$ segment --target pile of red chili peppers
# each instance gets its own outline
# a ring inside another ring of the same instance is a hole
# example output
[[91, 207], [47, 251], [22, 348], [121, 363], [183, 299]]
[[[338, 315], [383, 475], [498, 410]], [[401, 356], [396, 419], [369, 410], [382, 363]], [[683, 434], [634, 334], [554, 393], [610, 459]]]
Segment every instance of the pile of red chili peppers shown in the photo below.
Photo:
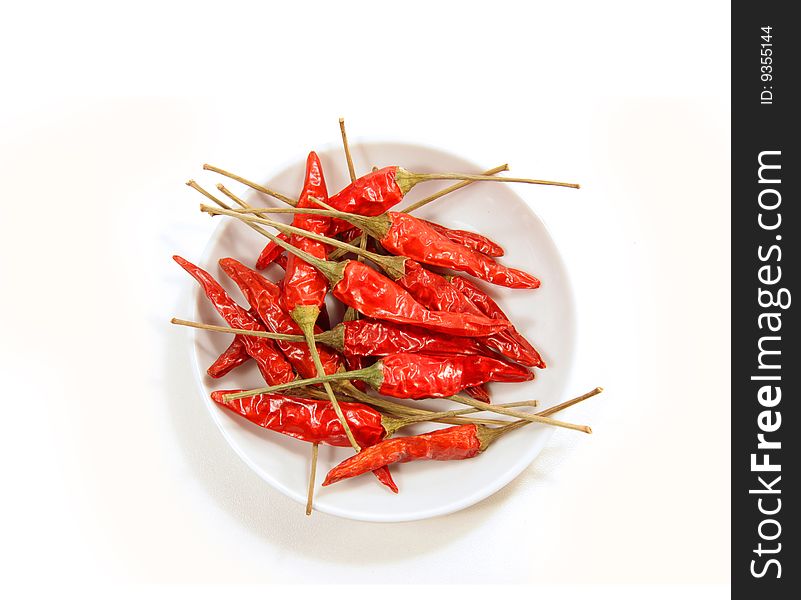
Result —
[[[418, 460], [457, 460], [475, 457], [500, 436], [535, 421], [589, 432], [589, 428], [551, 419], [550, 414], [598, 393], [601, 388], [540, 413], [518, 410], [535, 402], [493, 405], [486, 384], [493, 382], [519, 382], [534, 379], [534, 370], [547, 367], [540, 353], [512, 323], [482, 284], [457, 273], [464, 273], [489, 283], [517, 289], [536, 289], [541, 281], [529, 273], [500, 264], [503, 246], [483, 235], [416, 218], [411, 210], [475, 180], [491, 179], [572, 187], [576, 184], [494, 177], [505, 165], [476, 176], [455, 174], [416, 174], [395, 166], [376, 169], [360, 177], [355, 176], [342, 120], [339, 120], [352, 183], [329, 197], [320, 158], [313, 151], [308, 155], [303, 189], [297, 200], [216, 167], [204, 166], [292, 206], [284, 209], [255, 209], [220, 184], [216, 187], [228, 198], [223, 200], [191, 181], [187, 183], [217, 205], [201, 207], [206, 213], [230, 215], [268, 238], [267, 246], [242, 259], [255, 269], [230, 256], [219, 259], [219, 268], [246, 300], [249, 306], [240, 306], [211, 274], [177, 255], [173, 259], [200, 284], [202, 291], [228, 326], [201, 324], [173, 319], [174, 323], [234, 334], [228, 347], [208, 368], [208, 377], [220, 378], [254, 360], [267, 386], [258, 389], [215, 391], [213, 401], [256, 425], [314, 445], [307, 514], [311, 511], [317, 443], [353, 448], [355, 453], [327, 473], [323, 486], [372, 471], [383, 485], [398, 493], [388, 465]], [[415, 184], [434, 179], [462, 180], [401, 212], [391, 211]], [[444, 397], [468, 406], [436, 413], [405, 401]], [[399, 429], [422, 422], [445, 423], [452, 426], [409, 437], [392, 437]], [[326, 309], [338, 300], [349, 310], [348, 319], [332, 326]], [[291, 227], [268, 218], [272, 212], [293, 212]], [[275, 263], [284, 275], [273, 282], [260, 272]], [[482, 418], [487, 411], [501, 414], [506, 419]]]

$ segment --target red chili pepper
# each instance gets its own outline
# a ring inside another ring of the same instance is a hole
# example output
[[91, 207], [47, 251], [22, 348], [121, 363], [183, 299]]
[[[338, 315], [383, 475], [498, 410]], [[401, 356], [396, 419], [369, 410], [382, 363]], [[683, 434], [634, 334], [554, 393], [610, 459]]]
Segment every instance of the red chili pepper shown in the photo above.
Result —
[[520, 382], [534, 379], [533, 374], [525, 368], [486, 356], [442, 355], [426, 355], [401, 353], [385, 357], [376, 364], [381, 366], [380, 373], [382, 377], [378, 390], [382, 394], [393, 397], [416, 399], [453, 396], [466, 388], [493, 381], [500, 382]]
[[[274, 262], [278, 261], [283, 252], [282, 248], [276, 244], [270, 243], [263, 249], [258, 258], [255, 265], [257, 269], [262, 270]], [[279, 237], [285, 241], [289, 241], [289, 236], [280, 233]]]
[[[244, 417], [260, 427], [284, 434], [306, 442], [319, 443], [341, 447], [349, 447], [350, 443], [330, 402], [300, 398], [278, 394], [260, 394], [229, 401], [222, 399], [227, 394], [236, 393], [243, 390], [226, 390], [212, 392], [211, 397], [218, 404]], [[387, 435], [382, 415], [374, 409], [362, 404], [351, 402], [339, 402], [341, 409], [355, 438], [361, 447], [367, 447], [377, 443]], [[398, 490], [387, 467], [381, 467], [374, 471], [379, 480], [397, 494]]]
[[220, 378], [248, 361], [252, 358], [247, 352], [245, 344], [240, 335], [236, 335], [229, 346], [214, 362], [207, 370], [207, 374], [213, 378]]
[[435, 230], [424, 221], [407, 213], [390, 212], [374, 217], [366, 217], [359, 215], [350, 215], [340, 211], [298, 208], [296, 209], [280, 209], [298, 214], [319, 215], [330, 214], [347, 221], [358, 227], [377, 240], [384, 249], [397, 256], [404, 256], [426, 264], [462, 271], [489, 282], [506, 287], [517, 289], [533, 289], [540, 286], [540, 281], [535, 277], [521, 270], [501, 265], [489, 257], [450, 240]]
[[491, 398], [488, 391], [484, 385], [480, 385], [478, 386], [473, 386], [465, 388], [464, 392], [470, 396], [480, 401], [489, 403], [491, 402]]
[[347, 478], [351, 478], [390, 464], [401, 463], [419, 460], [436, 460], [440, 461], [470, 459], [485, 449], [488, 443], [483, 439], [485, 427], [472, 424], [465, 424], [415, 436], [391, 438], [365, 449], [343, 461], [328, 473], [322, 485], [327, 486]]
[[[279, 305], [280, 290], [277, 286], [259, 274], [232, 258], [224, 258], [219, 261], [221, 268], [240, 288], [253, 309], [269, 330], [279, 333], [302, 335], [301, 329]], [[275, 343], [300, 375], [305, 378], [314, 377], [317, 373], [315, 365], [308, 346], [305, 342], [291, 342], [276, 340]], [[338, 371], [340, 362], [336, 353], [325, 348], [319, 348], [319, 354], [326, 374]]]
[[[450, 279], [429, 270], [411, 259], [407, 259], [404, 264], [406, 274], [397, 280], [412, 296], [427, 308], [457, 313], [459, 312], [480, 315], [484, 314]], [[526, 366], [544, 368], [544, 363], [537, 352], [526, 342], [522, 345], [506, 330], [481, 338], [480, 343], [508, 358]]]
[[317, 336], [318, 340], [337, 349], [346, 356], [384, 356], [403, 352], [414, 353], [427, 353], [477, 355], [487, 353], [475, 339], [463, 337], [455, 337], [436, 333], [420, 328], [395, 324], [369, 319], [341, 323], [327, 333]]
[[[215, 308], [230, 327], [255, 331], [265, 331], [265, 328], [244, 309], [235, 303], [220, 284], [213, 279], [210, 274], [179, 256], [173, 256], [174, 260], [196, 279]], [[262, 375], [269, 385], [276, 385], [290, 382], [296, 377], [291, 366], [269, 339], [242, 336], [249, 354], [256, 360]]]
[[[289, 255], [284, 280], [284, 292], [287, 309], [291, 315], [298, 306], [311, 306], [319, 309], [324, 303], [328, 285], [327, 279], [318, 270], [295, 255]], [[314, 205], [310, 198], [327, 198], [327, 191], [319, 157], [312, 151], [307, 158], [305, 184], [298, 203], [300, 208]], [[330, 219], [324, 216], [296, 214], [293, 220], [293, 226], [316, 233], [323, 233], [328, 230]], [[290, 243], [318, 259], [326, 259], [328, 249], [318, 241], [293, 234], [290, 238]]]
[[[449, 281], [458, 289], [489, 318], [508, 319], [506, 315], [494, 300], [483, 290], [472, 282], [460, 276], [450, 276]], [[506, 340], [509, 353], [516, 353], [518, 357], [511, 357], [519, 362], [540, 368], [546, 368], [546, 364], [538, 352], [529, 341], [512, 326], [507, 330], [498, 335], [499, 338]]]
[[[252, 357], [247, 352], [246, 346], [240, 335], [235, 335], [230, 345], [214, 362], [207, 370], [207, 374], [213, 378], [220, 378], [226, 375], [233, 370], [249, 361]], [[251, 310], [247, 312], [255, 319], [259, 320], [258, 316]]]
[[356, 261], [329, 262], [322, 260], [286, 243], [265, 232], [268, 237], [282, 245], [287, 251], [296, 255], [316, 268], [330, 281], [332, 292], [336, 298], [367, 316], [408, 325], [415, 325], [423, 328], [459, 336], [469, 336], [480, 337], [504, 330], [508, 325], [506, 321], [491, 320], [482, 315], [457, 314], [439, 311], [430, 311], [417, 302], [411, 295], [394, 282], [363, 263]]
[[534, 375], [524, 367], [486, 356], [476, 355], [436, 355], [400, 353], [384, 357], [371, 366], [358, 371], [340, 372], [322, 377], [294, 381], [290, 383], [263, 389], [249, 390], [250, 394], [279, 391], [285, 389], [344, 380], [361, 380], [382, 394], [396, 398], [417, 399], [453, 396], [467, 387], [475, 386], [490, 382], [521, 382], [533, 379]]
[[500, 245], [487, 237], [480, 234], [465, 230], [451, 229], [431, 221], [423, 220], [429, 226], [455, 243], [461, 244], [475, 251], [491, 257], [500, 257], [504, 255], [504, 250]]

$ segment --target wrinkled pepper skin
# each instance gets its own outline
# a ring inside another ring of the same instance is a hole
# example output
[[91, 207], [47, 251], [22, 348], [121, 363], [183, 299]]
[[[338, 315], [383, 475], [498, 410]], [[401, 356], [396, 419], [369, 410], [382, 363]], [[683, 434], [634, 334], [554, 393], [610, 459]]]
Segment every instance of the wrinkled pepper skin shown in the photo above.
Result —
[[453, 242], [439, 233], [425, 222], [407, 213], [389, 212], [387, 216], [391, 222], [389, 229], [379, 241], [386, 250], [398, 256], [405, 256], [426, 264], [462, 271], [481, 279], [502, 286], [517, 289], [534, 289], [540, 287], [540, 281], [535, 277], [523, 271], [501, 265], [489, 257]]
[[432, 460], [443, 461], [469, 459], [481, 452], [481, 442], [477, 434], [476, 426], [472, 424], [465, 424], [415, 436], [393, 438], [382, 441], [345, 460], [330, 471], [322, 485], [327, 486], [342, 480], [360, 475], [378, 468], [398, 463], [403, 463], [420, 460]]
[[[468, 313], [474, 315], [486, 315], [450, 279], [432, 272], [415, 261], [409, 259], [404, 262], [406, 274], [396, 282], [402, 286], [418, 301], [428, 309], [458, 313]], [[537, 352], [531, 353], [527, 347], [521, 346], [506, 330], [482, 338], [480, 342], [487, 347], [514, 361], [529, 367], [545, 366]]]
[[503, 382], [521, 382], [533, 379], [534, 375], [524, 367], [485, 356], [441, 355], [432, 355], [400, 353], [381, 359], [382, 379], [377, 391], [385, 395], [397, 398], [419, 399], [451, 396], [460, 392], [467, 387], [476, 386], [492, 381]]
[[[300, 398], [278, 394], [260, 394], [226, 402], [222, 398], [227, 394], [236, 393], [242, 390], [223, 390], [212, 392], [211, 396], [214, 402], [243, 417], [260, 427], [284, 434], [306, 442], [342, 447], [350, 447], [350, 443], [330, 402]], [[340, 406], [357, 443], [363, 448], [376, 444], [386, 436], [380, 413], [366, 405], [350, 402], [340, 402]], [[375, 474], [381, 482], [397, 494], [398, 489], [387, 468], [379, 468]]]
[[[500, 342], [505, 344], [503, 354], [522, 364], [539, 368], [546, 368], [546, 363], [533, 345], [512, 325], [509, 329], [496, 336]], [[461, 276], [450, 277], [450, 282], [484, 314], [491, 318], [508, 319], [506, 315], [494, 300], [487, 293], [472, 282]]]
[[391, 280], [365, 264], [350, 259], [345, 266], [343, 276], [332, 289], [335, 296], [341, 301], [357, 310], [366, 316], [407, 325], [413, 325], [432, 330], [453, 335], [482, 337], [504, 330], [509, 326], [507, 321], [493, 320], [481, 315], [458, 314], [440, 311], [429, 311], [412, 297], [407, 291]]
[[[265, 331], [265, 327], [250, 315], [246, 310], [235, 303], [220, 284], [213, 279], [210, 274], [179, 256], [173, 256], [174, 260], [196, 279], [217, 311], [230, 327], [255, 331]], [[289, 382], [295, 379], [295, 375], [291, 366], [272, 342], [268, 339], [249, 336], [241, 336], [247, 351], [256, 361], [260, 371], [266, 382], [270, 385], [276, 385]]]
[[480, 234], [465, 230], [457, 230], [451, 229], [431, 221], [422, 220], [436, 231], [455, 243], [460, 244], [470, 249], [490, 257], [502, 257], [504, 254], [504, 249], [498, 244], [489, 238]]
[[341, 323], [344, 345], [343, 354], [359, 356], [384, 356], [403, 352], [414, 353], [423, 352], [445, 354], [482, 354], [486, 352], [480, 343], [471, 338], [450, 336], [429, 331], [418, 327], [406, 326], [368, 319]]
[[212, 364], [207, 370], [207, 374], [213, 378], [221, 378], [236, 368], [244, 364], [252, 358], [247, 352], [245, 344], [240, 335], [236, 335], [229, 346]]
[[[405, 195], [396, 182], [397, 166], [390, 166], [366, 174], [358, 178], [340, 192], [329, 198], [327, 204], [339, 211], [368, 216], [375, 216], [383, 213], [399, 203]], [[331, 236], [353, 228], [351, 224], [339, 219], [333, 219], [326, 235]], [[319, 208], [319, 204], [314, 207]]]
[[[270, 331], [286, 334], [302, 335], [301, 329], [280, 306], [280, 291], [278, 287], [258, 273], [232, 258], [223, 258], [219, 263], [224, 272], [239, 286], [252, 308]], [[289, 342], [275, 339], [275, 343], [302, 378], [313, 378], [317, 373], [308, 345], [304, 342]], [[338, 370], [340, 363], [338, 355], [333, 351], [325, 347], [319, 347], [318, 352], [326, 374], [331, 374]]]
[[[325, 301], [325, 296], [328, 290], [328, 281], [318, 270], [291, 253], [287, 259], [286, 271], [284, 279], [283, 291], [285, 298], [286, 309], [290, 314], [297, 306], [315, 306], [320, 309]], [[325, 201], [329, 199], [320, 160], [315, 152], [310, 152], [307, 159], [305, 183], [298, 202], [298, 208], [320, 208], [310, 198], [315, 198]], [[313, 215], [295, 214], [292, 225], [316, 233], [324, 234], [330, 227], [330, 218]], [[291, 244], [317, 258], [325, 260], [328, 252], [326, 245], [314, 240], [294, 234], [289, 237]]]

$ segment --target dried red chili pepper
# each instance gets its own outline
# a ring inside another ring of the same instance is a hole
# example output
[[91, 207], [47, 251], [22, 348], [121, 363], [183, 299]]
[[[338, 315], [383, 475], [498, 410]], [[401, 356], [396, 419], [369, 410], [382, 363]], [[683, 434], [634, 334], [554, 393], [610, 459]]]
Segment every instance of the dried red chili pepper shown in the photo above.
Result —
[[396, 463], [402, 463], [419, 460], [459, 460], [471, 458], [485, 450], [493, 438], [492, 434], [496, 431], [487, 427], [469, 424], [451, 427], [420, 435], [387, 439], [358, 453], [335, 466], [327, 475], [322, 485], [327, 486], [347, 478], [351, 478], [381, 467]]
[[464, 392], [470, 396], [480, 401], [489, 403], [491, 402], [491, 398], [488, 391], [484, 385], [480, 385], [478, 386], [473, 386], [465, 388]]
[[298, 212], [311, 215], [323, 215], [327, 212], [358, 227], [377, 240], [384, 249], [397, 256], [404, 256], [426, 264], [462, 271], [486, 281], [502, 286], [517, 289], [534, 289], [540, 286], [539, 279], [521, 270], [501, 265], [489, 257], [452, 241], [438, 232], [424, 221], [407, 213], [397, 212], [390, 212], [374, 217], [367, 217], [359, 215], [349, 215], [340, 211], [298, 208], [299, 209], [275, 209], [281, 212]]
[[[219, 261], [221, 268], [240, 288], [253, 309], [269, 330], [278, 333], [302, 335], [301, 329], [279, 305], [280, 291], [278, 287], [258, 273], [232, 258], [224, 258]], [[308, 345], [304, 342], [291, 342], [277, 339], [275, 343], [300, 375], [305, 378], [313, 377], [318, 374]], [[335, 372], [339, 367], [340, 361], [336, 353], [322, 347], [318, 352], [326, 374]]]
[[[255, 265], [257, 269], [262, 270], [274, 262], [278, 261], [283, 252], [281, 247], [271, 243], [264, 247], [258, 258]], [[278, 236], [285, 241], [289, 241], [289, 236], [282, 234]]]
[[[240, 335], [236, 335], [227, 349], [223, 351], [207, 370], [207, 374], [213, 378], [220, 378], [226, 375], [230, 372], [243, 364], [247, 363], [252, 358], [247, 352], [246, 346]], [[258, 316], [254, 311], [250, 310], [248, 312], [254, 319], [259, 320]]]
[[465, 388], [489, 382], [521, 382], [533, 379], [534, 375], [524, 367], [482, 355], [438, 355], [399, 353], [384, 357], [373, 365], [358, 371], [340, 372], [329, 375], [248, 391], [249, 394], [271, 392], [325, 382], [348, 380], [362, 380], [382, 394], [396, 398], [417, 399], [453, 396]]
[[[220, 284], [213, 279], [210, 274], [179, 256], [173, 256], [174, 260], [196, 279], [217, 311], [231, 327], [255, 331], [265, 331], [265, 328], [244, 309], [235, 303]], [[295, 377], [291, 366], [271, 341], [267, 339], [260, 339], [244, 336], [243, 340], [249, 353], [256, 361], [263, 377], [271, 386], [292, 381]]]
[[[212, 391], [211, 397], [215, 402], [261, 427], [307, 442], [349, 448], [350, 442], [330, 402], [275, 394], [260, 394], [229, 401], [224, 401], [224, 396], [241, 390]], [[384, 417], [373, 408], [355, 402], [339, 402], [354, 437], [362, 448], [375, 445], [394, 429], [392, 425], [396, 420]], [[398, 489], [386, 467], [373, 470], [379, 480], [397, 494]]]
[[[450, 276], [446, 278], [489, 318], [509, 319], [495, 301], [483, 290], [472, 282], [461, 276]], [[501, 333], [498, 337], [507, 341], [510, 354], [517, 354], [517, 357], [511, 357], [521, 363], [525, 360], [530, 366], [535, 366], [539, 368], [546, 368], [546, 364], [539, 353], [527, 339], [512, 325], [509, 329]]]
[[437, 223], [427, 220], [422, 220], [439, 233], [443, 235], [455, 243], [461, 244], [475, 251], [491, 257], [500, 257], [504, 255], [504, 250], [500, 245], [487, 237], [477, 233], [465, 230], [451, 229]]
[[[502, 427], [492, 428], [483, 425], [467, 424], [438, 430], [415, 436], [386, 439], [345, 460], [330, 471], [322, 485], [327, 486], [347, 478], [354, 477], [383, 466], [419, 460], [461, 460], [471, 458], [484, 451], [498, 438], [527, 424], [525, 421], [516, 421]], [[546, 417], [559, 411], [600, 393], [603, 388], [596, 388], [588, 393], [537, 413], [538, 416]], [[579, 427], [575, 428], [591, 434], [590, 427]]]
[[247, 352], [245, 344], [240, 335], [236, 335], [227, 349], [212, 363], [207, 370], [207, 374], [213, 378], [220, 378], [248, 361], [252, 358]]

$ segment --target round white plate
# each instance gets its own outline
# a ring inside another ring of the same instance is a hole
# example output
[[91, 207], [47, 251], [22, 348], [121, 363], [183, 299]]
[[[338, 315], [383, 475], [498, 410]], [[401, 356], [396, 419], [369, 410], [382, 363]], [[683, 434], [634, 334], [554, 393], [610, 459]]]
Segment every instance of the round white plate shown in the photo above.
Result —
[[[542, 279], [538, 290], [516, 290], [486, 285], [517, 328], [539, 349], [549, 367], [536, 371], [535, 381], [513, 384], [490, 384], [494, 404], [537, 398], [544, 408], [562, 401], [573, 359], [575, 340], [574, 304], [566, 270], [558, 251], [541, 220], [531, 210], [521, 197], [533, 200], [546, 189], [541, 186], [479, 182], [444, 197], [414, 213], [451, 227], [478, 231], [501, 243], [506, 251], [502, 263], [523, 269]], [[353, 453], [350, 449], [320, 446], [315, 509], [338, 516], [367, 521], [410, 521], [446, 514], [465, 508], [491, 495], [521, 473], [541, 451], [551, 434], [550, 428], [534, 424], [500, 439], [486, 452], [470, 460], [446, 462], [422, 461], [390, 467], [401, 492], [395, 496], [368, 475], [323, 488], [318, 485], [329, 469]], [[298, 502], [305, 504], [311, 445], [260, 428], [212, 403], [208, 394], [214, 390], [264, 386], [252, 361], [218, 380], [210, 379], [204, 371], [230, 343], [231, 336], [195, 329], [194, 346], [198, 382], [210, 414], [235, 452], [265, 481]], [[450, 153], [416, 145], [377, 142], [353, 145], [352, 150], [357, 174], [367, 173], [372, 166], [399, 165], [416, 172], [444, 171], [478, 173], [495, 165], [477, 165]], [[252, 266], [266, 239], [240, 222], [216, 217], [221, 220], [199, 263], [221, 282], [237, 300], [248, 306], [235, 286], [219, 268], [217, 260], [228, 255]], [[333, 146], [320, 153], [330, 194], [349, 183], [342, 147]], [[300, 157], [265, 183], [295, 198], [302, 185], [306, 157]], [[199, 288], [194, 298], [196, 320], [208, 323], [222, 322]], [[444, 187], [449, 182], [428, 182], [413, 189], [400, 207]], [[245, 196], [254, 206], [275, 205], [278, 201], [253, 193]], [[433, 408], [454, 406], [445, 401], [427, 401], [419, 405]], [[433, 428], [430, 424], [401, 431], [402, 436]], [[265, 272], [274, 281], [282, 275], [275, 265]]]

